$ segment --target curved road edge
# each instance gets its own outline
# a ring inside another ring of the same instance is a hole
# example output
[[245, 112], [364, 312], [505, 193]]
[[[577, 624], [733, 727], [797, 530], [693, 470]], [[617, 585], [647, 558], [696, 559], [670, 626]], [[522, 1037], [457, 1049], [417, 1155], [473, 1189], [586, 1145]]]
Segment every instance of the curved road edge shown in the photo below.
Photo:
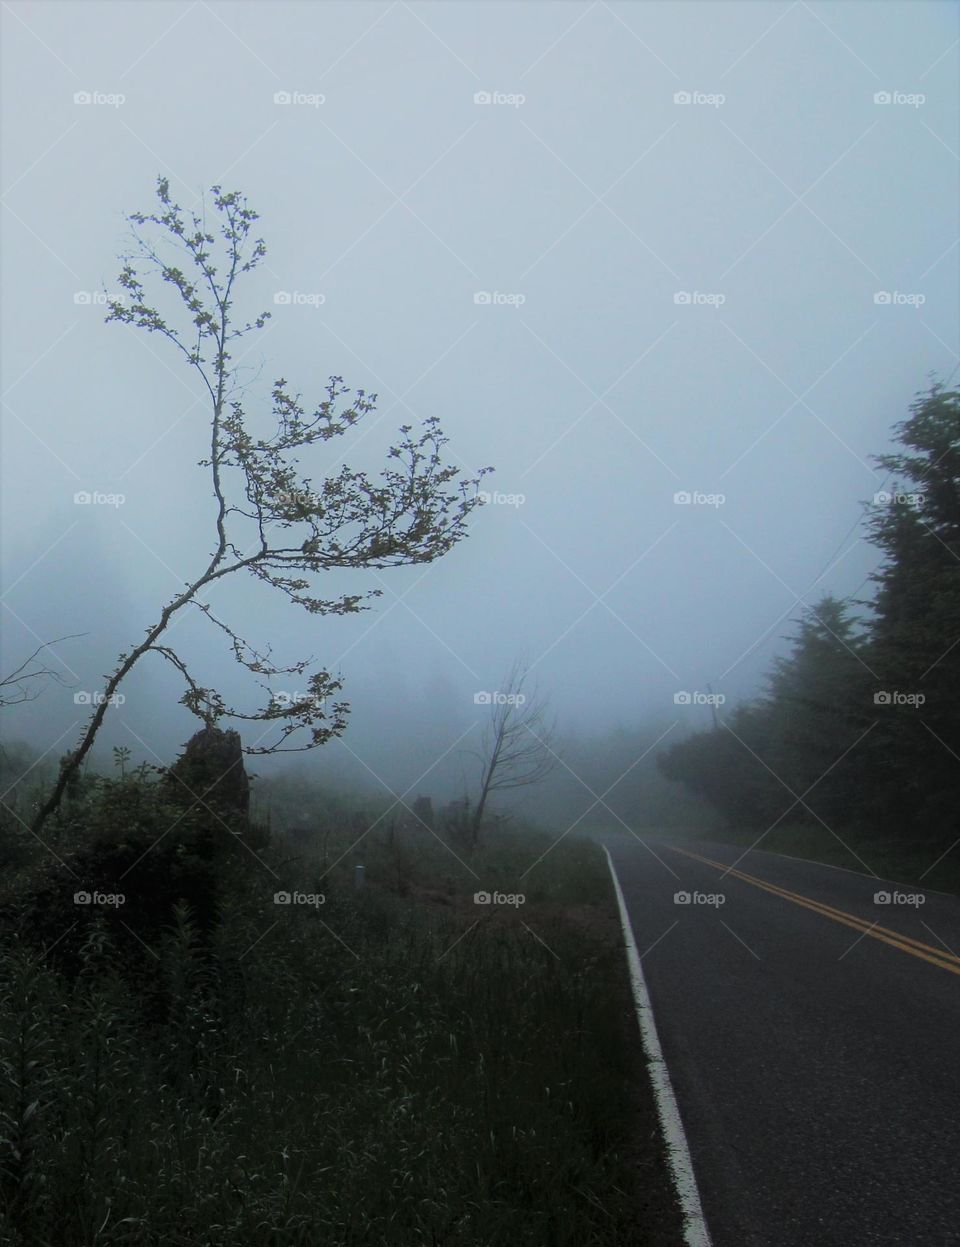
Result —
[[704, 1215], [689, 1148], [667, 1066], [661, 1048], [651, 1001], [621, 887], [608, 849], [604, 847], [617, 901], [625, 945], [629, 974], [647, 1067], [653, 1088], [657, 1111], [666, 1146], [668, 1163], [682, 1213], [684, 1240], [688, 1247], [711, 1247], [711, 1240]]

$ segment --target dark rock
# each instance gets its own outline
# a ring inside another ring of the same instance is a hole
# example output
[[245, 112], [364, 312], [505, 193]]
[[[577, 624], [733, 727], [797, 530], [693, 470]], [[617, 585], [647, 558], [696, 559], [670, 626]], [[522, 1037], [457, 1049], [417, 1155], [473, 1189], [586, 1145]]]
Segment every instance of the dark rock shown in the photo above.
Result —
[[208, 725], [195, 734], [188, 742], [181, 756], [166, 773], [163, 782], [172, 801], [196, 812], [198, 818], [214, 829], [218, 823], [225, 833], [228, 829], [240, 835], [249, 829], [250, 786], [244, 763], [240, 736], [237, 732]]

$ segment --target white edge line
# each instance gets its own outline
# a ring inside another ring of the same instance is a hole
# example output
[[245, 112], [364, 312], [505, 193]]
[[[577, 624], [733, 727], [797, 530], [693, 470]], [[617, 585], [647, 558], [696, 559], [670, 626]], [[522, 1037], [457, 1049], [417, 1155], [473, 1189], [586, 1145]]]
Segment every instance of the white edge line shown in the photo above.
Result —
[[683, 1238], [688, 1247], [711, 1247], [711, 1240], [704, 1216], [687, 1140], [656, 1027], [653, 1010], [620, 884], [608, 849], [604, 848], [617, 899], [637, 1017], [660, 1122], [666, 1145], [667, 1158], [683, 1216]]

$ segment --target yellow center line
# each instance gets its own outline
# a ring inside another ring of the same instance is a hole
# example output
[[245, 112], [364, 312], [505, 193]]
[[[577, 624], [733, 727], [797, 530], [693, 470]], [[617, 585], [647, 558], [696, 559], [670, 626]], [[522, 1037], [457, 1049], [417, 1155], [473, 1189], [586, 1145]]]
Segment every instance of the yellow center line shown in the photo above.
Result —
[[812, 899], [688, 850], [670, 846], [674, 851], [702, 862], [773, 894], [824, 916], [960, 976], [960, 957], [898, 932], [864, 920], [851, 913]]

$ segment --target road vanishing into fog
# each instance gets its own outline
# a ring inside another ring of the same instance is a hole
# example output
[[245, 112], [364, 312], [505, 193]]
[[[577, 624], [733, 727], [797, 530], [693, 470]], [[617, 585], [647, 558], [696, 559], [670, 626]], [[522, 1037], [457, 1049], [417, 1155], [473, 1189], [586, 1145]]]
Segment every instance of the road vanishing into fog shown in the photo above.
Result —
[[[960, 899], [926, 890], [923, 905], [910, 901], [921, 889], [775, 854], [706, 842], [685, 842], [684, 849], [623, 834], [599, 837], [609, 850], [625, 898], [662, 1046], [684, 1125], [707, 1224], [715, 1247], [943, 1247], [960, 1243]], [[891, 903], [876, 903], [876, 892], [890, 893]]]

